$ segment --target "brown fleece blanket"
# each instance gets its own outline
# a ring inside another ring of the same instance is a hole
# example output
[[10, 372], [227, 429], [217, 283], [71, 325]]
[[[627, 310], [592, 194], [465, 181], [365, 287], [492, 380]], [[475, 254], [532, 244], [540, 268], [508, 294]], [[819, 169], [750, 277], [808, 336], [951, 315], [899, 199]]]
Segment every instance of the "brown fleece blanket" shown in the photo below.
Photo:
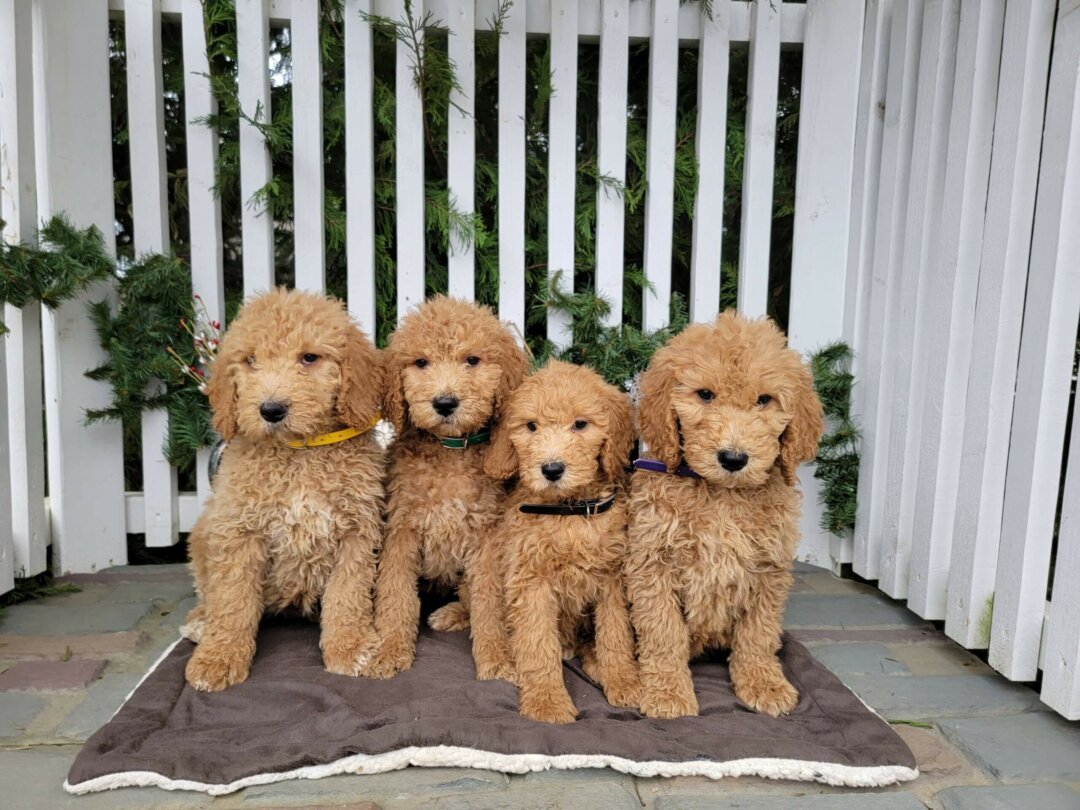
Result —
[[514, 773], [551, 768], [609, 767], [639, 775], [765, 776], [856, 786], [879, 786], [916, 777], [913, 755], [895, 732], [795, 641], [785, 637], [782, 658], [786, 674], [800, 692], [800, 703], [790, 716], [774, 719], [746, 709], [734, 696], [723, 658], [694, 662], [693, 673], [702, 713], [696, 718], [649, 720], [634, 710], [610, 707], [576, 661], [565, 663], [564, 676], [581, 718], [564, 727], [541, 724], [518, 716], [516, 688], [506, 682], [476, 682], [467, 633], [421, 632], [414, 668], [388, 681], [330, 675], [322, 667], [316, 624], [297, 620], [272, 620], [262, 626], [249, 680], [217, 694], [199, 693], [184, 683], [184, 667], [195, 645], [184, 639], [157, 665], [111, 721], [89, 739], [71, 768], [65, 787], [74, 794], [140, 784], [224, 794], [254, 784], [343, 773], [373, 773], [412, 765], [477, 767]]

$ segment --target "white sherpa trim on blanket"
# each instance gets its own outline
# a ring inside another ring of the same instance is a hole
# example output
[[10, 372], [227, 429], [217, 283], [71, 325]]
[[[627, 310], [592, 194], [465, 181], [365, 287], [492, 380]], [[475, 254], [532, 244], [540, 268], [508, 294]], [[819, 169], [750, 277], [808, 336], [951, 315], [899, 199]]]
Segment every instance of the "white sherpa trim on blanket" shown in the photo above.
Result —
[[409, 766], [474, 768], [517, 774], [554, 769], [564, 770], [607, 767], [626, 774], [644, 777], [702, 776], [717, 780], [728, 777], [749, 776], [800, 781], [815, 781], [835, 786], [858, 787], [881, 787], [915, 779], [919, 771], [901, 766], [854, 767], [846, 765], [785, 759], [752, 758], [722, 762], [703, 761], [677, 762], [650, 761], [640, 762], [607, 755], [580, 755], [502, 754], [464, 747], [436, 746], [432, 747], [410, 747], [375, 755], [357, 754], [326, 764], [303, 767], [284, 772], [256, 774], [227, 784], [209, 784], [188, 780], [175, 780], [151, 771], [131, 771], [105, 775], [73, 785], [65, 781], [64, 790], [78, 795], [123, 787], [155, 786], [168, 790], [194, 790], [215, 796], [228, 794], [247, 787], [295, 779], [314, 779], [343, 774], [372, 774], [398, 770]]

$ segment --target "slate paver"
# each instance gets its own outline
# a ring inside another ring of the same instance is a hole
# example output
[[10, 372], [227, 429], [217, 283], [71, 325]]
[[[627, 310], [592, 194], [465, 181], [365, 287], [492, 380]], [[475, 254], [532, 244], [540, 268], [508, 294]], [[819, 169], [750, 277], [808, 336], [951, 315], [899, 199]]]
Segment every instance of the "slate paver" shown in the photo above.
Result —
[[130, 673], [111, 673], [106, 675], [89, 688], [85, 698], [60, 721], [56, 731], [59, 737], [76, 741], [85, 741], [110, 719], [139, 681], [141, 675]]
[[1047, 781], [1080, 782], [1080, 724], [1072, 723], [1050, 712], [1032, 712], [1013, 717], [971, 717], [940, 721], [939, 725], [944, 734], [977, 763], [995, 776], [1005, 781]]
[[841, 675], [841, 679], [867, 703], [885, 718], [897, 720], [911, 720], [1005, 714], [1046, 709], [1038, 700], [1038, 694], [1025, 686], [1009, 683], [999, 676], [964, 675], [960, 676], [897, 676]]
[[1015, 810], [1020, 807], [1032, 810], [1077, 810], [1080, 806], [1080, 793], [1065, 785], [1059, 784], [1041, 784], [1037, 785], [1020, 785], [952, 788], [939, 792], [935, 797], [944, 810]]
[[152, 603], [101, 603], [94, 605], [92, 609], [72, 609], [72, 605], [65, 605], [62, 596], [54, 599], [23, 603], [6, 608], [0, 623], [0, 632], [7, 634], [38, 635], [95, 634], [113, 631], [125, 631], [133, 629], [137, 622], [153, 610]]
[[794, 593], [789, 596], [784, 617], [784, 627], [834, 627], [849, 628], [853, 627], [902, 626], [923, 625], [924, 621], [900, 604], [891, 602], [883, 597], [870, 595], [836, 596], [812, 593]]
[[878, 643], [854, 643], [850, 644], [830, 644], [811, 647], [810, 652], [815, 658], [837, 674], [863, 674], [888, 675], [909, 672], [907, 666], [899, 660], [893, 651], [888, 646]]
[[50, 691], [86, 688], [102, 674], [107, 662], [100, 659], [72, 659], [65, 661], [53, 660], [24, 661], [13, 664], [0, 674], [0, 691]]
[[912, 792], [864, 792], [836, 794], [809, 794], [801, 796], [779, 796], [740, 792], [734, 787], [724, 795], [706, 796], [682, 796], [675, 794], [666, 794], [657, 798], [653, 805], [656, 810], [766, 810], [925, 810], [925, 806]]
[[912, 674], [924, 676], [947, 675], [993, 675], [994, 671], [986, 664], [974, 655], [957, 644], [948, 641], [944, 643], [928, 644], [890, 644], [893, 657], [902, 662]]
[[47, 705], [47, 699], [41, 695], [21, 693], [0, 693], [0, 743], [8, 743], [17, 741], [23, 736], [24, 730]]
[[118, 654], [133, 653], [147, 638], [141, 631], [125, 631], [78, 635], [33, 636], [10, 634], [0, 634], [0, 658], [11, 659], [28, 659], [97, 658]]

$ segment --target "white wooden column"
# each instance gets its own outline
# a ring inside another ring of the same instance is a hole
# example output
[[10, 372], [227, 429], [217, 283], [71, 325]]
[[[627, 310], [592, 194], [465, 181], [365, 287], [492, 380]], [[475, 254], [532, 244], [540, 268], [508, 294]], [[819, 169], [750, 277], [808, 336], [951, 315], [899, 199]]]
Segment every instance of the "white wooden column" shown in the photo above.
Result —
[[[125, 518], [121, 427], [117, 421], [84, 425], [85, 410], [106, 407], [112, 398], [109, 384], [87, 380], [84, 373], [105, 360], [87, 311], [87, 303], [113, 297], [112, 284], [100, 283], [45, 315], [43, 329], [45, 403], [48, 440], [48, 480], [53, 533], [53, 568], [58, 573], [87, 572], [126, 562]], [[107, 0], [86, 0], [77, 4], [54, 0], [35, 0], [35, 122], [40, 213], [43, 219], [63, 211], [78, 227], [98, 226], [110, 251], [114, 248], [109, 81]]]
[[[32, 576], [45, 571], [50, 530], [45, 507], [45, 460], [42, 392], [41, 307], [35, 303], [21, 309], [6, 304], [2, 319], [10, 331], [4, 339], [6, 344], [7, 428], [0, 430], [0, 438], [8, 437], [9, 466], [0, 461], [0, 475], [9, 476], [11, 524], [14, 548], [8, 559], [18, 576]], [[36, 244], [37, 204], [34, 135], [32, 36], [32, 0], [0, 0], [0, 218], [5, 221], [3, 238], [10, 243]]]
[[1046, 94], [1056, 1], [1042, 0], [1031, 4], [1006, 4], [1006, 10], [990, 178], [981, 259], [960, 464], [963, 474], [959, 482], [949, 571], [946, 633], [967, 648], [985, 648], [989, 646], [990, 612], [995, 583], [1009, 442], [1042, 139]]
[[526, 0], [515, 0], [504, 17], [503, 32], [499, 42], [498, 73], [498, 165], [499, 317], [516, 325], [521, 330], [525, 329], [525, 151], [526, 13]]
[[[548, 240], [547, 249], [549, 283], [557, 284], [561, 292], [573, 292], [575, 267], [575, 193], [577, 166], [577, 132], [576, 128], [578, 17], [576, 0], [551, 0], [551, 39], [550, 43], [552, 95], [549, 104]], [[547, 317], [547, 337], [558, 347], [568, 347], [572, 341], [572, 322], [568, 313], [549, 309]]]
[[[601, 176], [610, 178], [621, 187], [625, 182], [627, 117], [629, 0], [602, 0], [602, 15], [599, 54], [598, 171]], [[623, 299], [625, 199], [621, 192], [602, 183], [598, 184], [595, 246], [596, 254], [596, 292], [610, 303], [610, 311], [605, 320], [607, 326], [621, 325]]]
[[[448, 186], [450, 203], [462, 216], [473, 217], [475, 210], [475, 0], [451, 0], [448, 11], [448, 52], [461, 92], [454, 91], [448, 113]], [[475, 241], [471, 236], [451, 233], [448, 248], [448, 291], [451, 296], [473, 301], [475, 295]]]
[[373, 37], [371, 24], [363, 15], [372, 12], [372, 0], [346, 0], [344, 7], [345, 49], [346, 160], [346, 212], [347, 298], [349, 311], [364, 331], [374, 339], [376, 332], [375, 249], [374, 210]]
[[752, 3], [746, 112], [739, 263], [738, 308], [743, 314], [753, 317], [767, 314], [772, 215], [781, 24], [779, 3]]
[[[9, 461], [9, 434], [7, 430], [0, 430], [0, 596], [14, 587], [15, 567], [14, 516], [11, 510], [12, 500], [11, 477], [11, 467]], [[7, 373], [6, 362], [7, 346], [6, 341], [0, 340], [0, 412], [7, 409]]]
[[[791, 302], [788, 333], [790, 346], [807, 354], [842, 337], [846, 284], [846, 263], [849, 235], [863, 17], [863, 0], [810, 0], [807, 4], [800, 117], [799, 154], [795, 191], [794, 235], [791, 277]], [[799, 478], [804, 492], [799, 558], [823, 567], [832, 567], [830, 536], [821, 528], [820, 486], [811, 464], [802, 468]]]
[[244, 291], [245, 297], [272, 289], [275, 281], [274, 234], [272, 216], [263, 202], [256, 204], [255, 195], [272, 179], [271, 163], [264, 136], [251, 121], [269, 122], [271, 118], [269, 74], [269, 37], [268, 0], [236, 0], [238, 91], [242, 114], [249, 120], [240, 120], [240, 177], [242, 212], [241, 220], [242, 234]]
[[689, 315], [692, 322], [710, 322], [718, 313], [721, 284], [721, 261], [725, 170], [727, 101], [728, 96], [730, 3], [722, 2], [714, 6], [712, 19], [702, 13], [698, 65], [698, 111], [695, 142], [698, 167], [698, 181], [694, 212], [692, 240]]
[[[411, 308], [424, 300], [426, 250], [424, 162], [425, 163], [424, 112], [414, 73], [415, 58], [410, 43], [400, 40], [396, 44], [395, 101], [396, 175], [396, 245], [397, 319], [402, 319]], [[413, 21], [424, 19], [424, 0], [412, 0], [411, 13]], [[407, 22], [405, 1], [399, 0], [396, 19]]]
[[[1060, 479], [1064, 430], [1066, 424], [1080, 306], [1080, 277], [1075, 258], [1080, 255], [1080, 126], [1080, 0], [1065, 0], [1059, 7], [1055, 33], [1025, 307], [1007, 476], [990, 644], [990, 664], [1012, 680], [1032, 680], [1036, 677], [1045, 609], [1046, 589]], [[1067, 577], [1075, 573], [1057, 569]]]
[[292, 88], [295, 269], [295, 282], [298, 289], [321, 293], [325, 290], [324, 172], [322, 70], [319, 32], [321, 7], [320, 0], [292, 0], [291, 33], [293, 80]]

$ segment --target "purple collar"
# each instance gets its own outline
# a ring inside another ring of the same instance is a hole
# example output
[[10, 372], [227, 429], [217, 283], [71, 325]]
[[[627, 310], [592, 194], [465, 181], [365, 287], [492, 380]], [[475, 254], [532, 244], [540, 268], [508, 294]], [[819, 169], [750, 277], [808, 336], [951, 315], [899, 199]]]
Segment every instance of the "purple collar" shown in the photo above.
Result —
[[[669, 473], [668, 466], [662, 462], [657, 460], [645, 459], [638, 458], [633, 463], [633, 467], [637, 470], [641, 470], [658, 473]], [[695, 478], [699, 479], [702, 477], [686, 464], [680, 464], [675, 469], [670, 471], [677, 476]]]

